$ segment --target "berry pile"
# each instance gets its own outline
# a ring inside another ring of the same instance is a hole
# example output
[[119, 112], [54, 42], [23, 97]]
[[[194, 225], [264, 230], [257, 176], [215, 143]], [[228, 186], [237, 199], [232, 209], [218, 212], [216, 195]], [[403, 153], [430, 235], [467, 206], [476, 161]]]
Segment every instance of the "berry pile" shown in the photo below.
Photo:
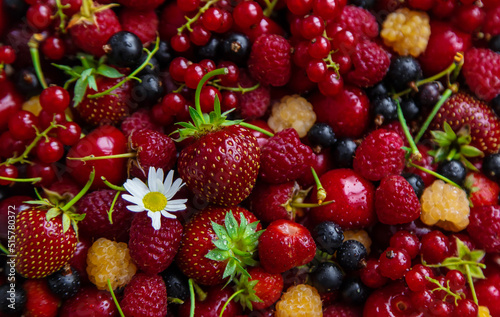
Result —
[[271, 316], [282, 317], [345, 316], [500, 317], [500, 29], [500, 2], [491, 0], [141, 0], [0, 0], [0, 316], [215, 317]]

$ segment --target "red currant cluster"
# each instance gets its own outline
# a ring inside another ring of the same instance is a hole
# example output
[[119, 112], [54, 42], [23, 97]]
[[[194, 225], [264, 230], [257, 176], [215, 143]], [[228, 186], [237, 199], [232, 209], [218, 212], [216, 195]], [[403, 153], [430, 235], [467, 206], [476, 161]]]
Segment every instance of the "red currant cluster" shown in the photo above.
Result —
[[[70, 96], [68, 91], [58, 86], [51, 86], [42, 91], [39, 98], [40, 107], [38, 115], [28, 110], [18, 110], [9, 117], [7, 130], [0, 135], [0, 151], [6, 160], [0, 166], [0, 176], [7, 178], [15, 178], [19, 177], [18, 164], [27, 163], [26, 175], [29, 179], [34, 178], [42, 184], [51, 182], [57, 177], [54, 164], [64, 156], [64, 146], [73, 146], [81, 137], [81, 127], [73, 121], [68, 121], [65, 112], [70, 103]], [[8, 185], [12, 181], [5, 179], [0, 181], [0, 185]]]

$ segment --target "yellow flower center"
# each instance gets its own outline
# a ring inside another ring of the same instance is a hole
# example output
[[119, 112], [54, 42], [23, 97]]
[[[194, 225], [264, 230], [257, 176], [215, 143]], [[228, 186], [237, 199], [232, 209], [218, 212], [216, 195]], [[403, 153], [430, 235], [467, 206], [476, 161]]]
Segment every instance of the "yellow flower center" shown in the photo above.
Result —
[[155, 212], [162, 211], [167, 205], [167, 198], [162, 193], [158, 192], [149, 192], [144, 196], [143, 201], [144, 207], [149, 210]]

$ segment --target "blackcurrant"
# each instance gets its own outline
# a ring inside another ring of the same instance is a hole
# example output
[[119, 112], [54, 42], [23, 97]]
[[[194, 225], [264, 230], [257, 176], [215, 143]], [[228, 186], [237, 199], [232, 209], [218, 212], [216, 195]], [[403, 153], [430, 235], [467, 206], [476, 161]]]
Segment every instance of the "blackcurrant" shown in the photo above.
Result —
[[419, 90], [416, 96], [417, 102], [425, 109], [429, 109], [433, 107], [440, 100], [443, 87], [441, 83], [437, 82], [431, 82], [423, 85], [418, 88]]
[[353, 160], [355, 151], [356, 151], [357, 145], [352, 139], [348, 138], [343, 138], [336, 141], [331, 150], [333, 163], [336, 168], [352, 168], [353, 164]]
[[160, 273], [165, 282], [167, 290], [168, 297], [175, 298], [185, 301], [189, 298], [189, 286], [187, 277], [174, 265], [170, 265], [168, 269]]
[[143, 46], [141, 41], [138, 36], [133, 33], [126, 31], [120, 31], [111, 36], [107, 43], [105, 47], [106, 54], [108, 55], [110, 64], [122, 67], [130, 67], [136, 65], [139, 61], [143, 53]]
[[320, 250], [328, 253], [329, 254], [334, 254], [337, 249], [342, 245], [344, 238], [343, 231], [341, 227], [337, 224], [333, 222], [329, 221], [324, 221], [317, 225], [313, 230], [312, 234], [317, 246]]
[[15, 86], [20, 93], [27, 98], [29, 98], [40, 94], [43, 89], [33, 68], [28, 68], [20, 70], [16, 73], [15, 78]]
[[410, 56], [400, 56], [392, 60], [392, 61], [386, 76], [386, 79], [391, 86], [398, 91], [408, 88], [408, 84], [411, 82], [416, 81], [422, 77], [422, 70], [418, 61], [414, 58]]
[[62, 299], [68, 299], [76, 294], [80, 288], [81, 283], [80, 280], [80, 275], [77, 270], [69, 266], [68, 266], [47, 277], [47, 282], [48, 286], [51, 291]]
[[19, 283], [7, 283], [0, 286], [0, 311], [4, 313], [11, 314], [17, 314], [22, 313], [27, 300], [26, 293], [25, 291]]
[[439, 164], [437, 169], [437, 173], [445, 177], [459, 185], [460, 185], [464, 182], [466, 175], [466, 169], [464, 164], [458, 160], [449, 160]]
[[367, 251], [363, 244], [356, 240], [345, 240], [342, 244], [337, 251], [336, 257], [338, 262], [341, 267], [347, 270], [358, 270], [362, 267], [366, 260], [367, 256]]
[[28, 5], [25, 1], [21, 0], [4, 0], [3, 2], [4, 10], [9, 13], [9, 17], [13, 19], [20, 18], [24, 16], [29, 6]]
[[211, 60], [217, 60], [218, 58], [218, 53], [221, 40], [215, 36], [212, 36], [209, 41], [208, 43], [203, 46], [198, 48], [196, 51], [196, 56], [198, 60], [208, 59]]
[[350, 3], [350, 4], [367, 9], [369, 9], [373, 7], [376, 1], [377, 0], [351, 0]]
[[381, 95], [376, 97], [372, 100], [371, 104], [373, 112], [376, 117], [382, 117], [383, 122], [388, 122], [397, 119], [397, 108], [396, 101], [392, 97], [385, 95]]
[[370, 293], [370, 289], [365, 285], [362, 282], [358, 277], [350, 277], [345, 279], [341, 287], [341, 296], [343, 301], [348, 304], [358, 306], [362, 306], [367, 299]]
[[336, 141], [335, 134], [331, 126], [325, 123], [317, 123], [312, 126], [307, 135], [309, 141], [313, 147], [328, 148], [332, 146]]
[[311, 280], [313, 285], [320, 293], [324, 293], [337, 290], [341, 287], [344, 277], [344, 273], [338, 264], [331, 262], [321, 262], [311, 274]]
[[245, 65], [250, 53], [251, 44], [247, 36], [239, 33], [230, 33], [222, 39], [219, 48], [221, 56], [224, 60], [233, 62], [239, 66]]
[[411, 173], [405, 173], [401, 175], [407, 180], [414, 190], [418, 198], [419, 197], [422, 195], [425, 188], [425, 184], [423, 180], [419, 175]]
[[138, 103], [142, 106], [155, 105], [162, 96], [164, 91], [162, 83], [158, 77], [152, 74], [147, 74], [140, 77], [141, 82], [136, 83], [132, 92], [132, 97], [134, 101]]
[[417, 119], [417, 118], [420, 113], [420, 109], [419, 107], [413, 98], [403, 98], [400, 102], [401, 110], [402, 108], [403, 115], [406, 120], [412, 120]]
[[482, 170], [485, 175], [492, 180], [497, 181], [495, 182], [500, 182], [500, 154], [498, 153], [494, 153], [496, 154], [491, 154], [486, 156], [483, 160]]
[[499, 53], [500, 53], [500, 34], [492, 37], [489, 42], [489, 48], [493, 51]]
[[169, 43], [165, 41], [160, 41], [158, 50], [155, 54], [154, 56], [159, 63], [159, 65], [163, 68], [168, 66], [173, 58], [174, 58], [174, 52], [171, 48]]
[[[160, 65], [158, 61], [155, 57], [156, 55], [152, 57], [151, 57], [149, 61], [147, 66], [142, 69], [137, 75], [139, 77], [148, 74], [152, 74], [156, 76], [160, 76]], [[137, 63], [132, 67], [135, 69], [142, 65], [145, 62], [147, 58], [147, 54], [143, 54]]]
[[491, 105], [492, 108], [497, 115], [498, 116], [500, 116], [500, 94], [498, 95], [490, 101]]
[[378, 96], [385, 95], [386, 95], [390, 92], [386, 84], [382, 81], [371, 87], [366, 89], [366, 93], [369, 99], [371, 100]]

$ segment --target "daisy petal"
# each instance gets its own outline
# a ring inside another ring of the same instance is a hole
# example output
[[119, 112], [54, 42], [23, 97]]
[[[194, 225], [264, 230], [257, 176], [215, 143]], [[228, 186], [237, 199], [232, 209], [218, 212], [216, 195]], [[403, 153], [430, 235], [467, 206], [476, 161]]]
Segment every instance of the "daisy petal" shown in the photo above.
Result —
[[139, 198], [142, 199], [149, 191], [148, 187], [138, 178], [135, 178], [131, 180], [127, 180], [123, 186], [128, 192], [134, 196]]
[[176, 216], [167, 212], [166, 210], [162, 210], [161, 213], [164, 217], [172, 219], [176, 219]]
[[136, 205], [130, 205], [126, 206], [128, 210], [129, 210], [133, 212], [142, 212], [146, 210], [144, 207]]
[[181, 211], [186, 209], [186, 206], [184, 205], [167, 205], [165, 208], [165, 210], [173, 212], [177, 211]]
[[165, 195], [168, 198], [166, 199], [171, 199], [179, 190], [184, 184], [182, 184], [182, 179], [178, 178], [179, 179], [176, 179], [170, 188]]
[[148, 178], [148, 186], [150, 190], [150, 191], [155, 192], [157, 191], [157, 178], [156, 171], [154, 167], [150, 167], [149, 169]]
[[122, 194], [122, 198], [127, 201], [134, 204], [141, 206], [143, 206], [143, 203], [141, 198], [133, 196], [125, 194]]
[[157, 212], [148, 211], [148, 214], [147, 214], [152, 220], [152, 225], [155, 230], [159, 230], [161, 227], [161, 213]]

